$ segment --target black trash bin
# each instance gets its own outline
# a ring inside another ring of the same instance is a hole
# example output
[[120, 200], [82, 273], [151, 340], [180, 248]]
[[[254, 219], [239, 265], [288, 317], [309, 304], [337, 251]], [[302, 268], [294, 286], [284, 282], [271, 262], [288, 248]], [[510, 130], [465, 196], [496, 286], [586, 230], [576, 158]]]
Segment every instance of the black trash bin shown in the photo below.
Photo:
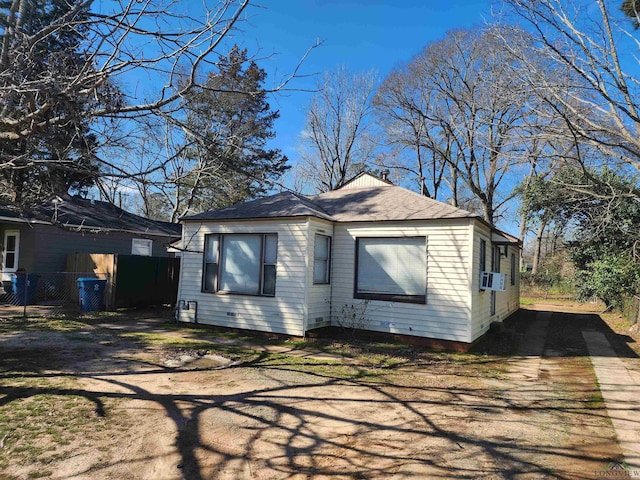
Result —
[[94, 278], [78, 278], [77, 282], [79, 293], [80, 306], [82, 311], [99, 311], [104, 309], [104, 303], [103, 298], [107, 280]]
[[27, 274], [19, 272], [12, 277], [12, 291], [13, 295], [12, 302], [15, 305], [20, 305], [22, 306], [31, 304], [34, 300], [39, 276], [34, 274]]

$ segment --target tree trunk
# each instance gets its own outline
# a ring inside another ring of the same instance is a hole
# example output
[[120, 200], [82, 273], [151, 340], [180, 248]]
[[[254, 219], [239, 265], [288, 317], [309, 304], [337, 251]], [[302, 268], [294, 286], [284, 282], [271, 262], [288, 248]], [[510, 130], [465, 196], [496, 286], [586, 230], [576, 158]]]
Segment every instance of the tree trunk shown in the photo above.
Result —
[[[523, 214], [521, 218], [519, 238], [522, 243], [523, 247], [524, 245], [524, 240], [526, 235], [527, 227], [527, 218], [526, 214]], [[524, 255], [520, 255], [520, 271], [525, 271], [526, 269]]]
[[546, 223], [541, 223], [536, 236], [534, 252], [532, 271], [532, 274], [537, 274], [539, 270], [540, 259], [541, 255], [542, 244], [542, 240], [546, 226]]

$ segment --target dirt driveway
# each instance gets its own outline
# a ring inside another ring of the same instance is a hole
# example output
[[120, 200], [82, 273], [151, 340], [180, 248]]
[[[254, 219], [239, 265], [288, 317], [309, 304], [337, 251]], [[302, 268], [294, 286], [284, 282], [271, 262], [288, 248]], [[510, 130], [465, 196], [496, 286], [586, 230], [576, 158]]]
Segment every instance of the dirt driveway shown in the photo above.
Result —
[[494, 354], [524, 338], [524, 332], [540, 312], [525, 310], [510, 326], [512, 331], [468, 354], [431, 353], [407, 348], [361, 348], [349, 358], [291, 354], [280, 347], [251, 353], [247, 346], [189, 329], [179, 330], [153, 316], [21, 321], [3, 318], [0, 339], [0, 478], [113, 479], [428, 479], [472, 478], [495, 479], [596, 478], [608, 464], [621, 458], [578, 328], [586, 322], [605, 331], [608, 327], [595, 315], [550, 313], [544, 356], [518, 358]]

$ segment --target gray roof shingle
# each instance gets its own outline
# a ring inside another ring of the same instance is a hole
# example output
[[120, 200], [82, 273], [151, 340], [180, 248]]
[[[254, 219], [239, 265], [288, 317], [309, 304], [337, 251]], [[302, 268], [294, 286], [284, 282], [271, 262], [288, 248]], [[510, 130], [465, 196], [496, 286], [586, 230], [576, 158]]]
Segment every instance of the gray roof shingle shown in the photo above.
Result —
[[93, 231], [122, 231], [131, 233], [173, 237], [177, 238], [181, 236], [181, 224], [150, 220], [128, 212], [107, 202], [87, 199], [67, 194], [51, 197], [48, 201], [34, 207], [32, 211], [27, 212], [5, 209], [0, 210], [0, 215], [9, 221], [32, 223], [36, 222], [57, 225], [62, 227]]
[[219, 209], [209, 211], [183, 218], [183, 220], [220, 220], [309, 216], [339, 222], [389, 221], [470, 218], [477, 216], [469, 212], [423, 196], [397, 186], [372, 187], [337, 190], [309, 197], [286, 192]]
[[385, 221], [468, 218], [477, 216], [469, 212], [418, 194], [404, 188], [395, 186], [374, 187], [338, 190], [325, 193], [312, 197], [312, 201], [331, 214], [334, 220], [340, 222]]
[[298, 217], [306, 217], [310, 216], [329, 220], [333, 220], [331, 216], [320, 207], [305, 197], [289, 192], [283, 192], [274, 195], [253, 200], [227, 207], [208, 211], [193, 215], [184, 217], [180, 220], [219, 220], [242, 219], [265, 218]]

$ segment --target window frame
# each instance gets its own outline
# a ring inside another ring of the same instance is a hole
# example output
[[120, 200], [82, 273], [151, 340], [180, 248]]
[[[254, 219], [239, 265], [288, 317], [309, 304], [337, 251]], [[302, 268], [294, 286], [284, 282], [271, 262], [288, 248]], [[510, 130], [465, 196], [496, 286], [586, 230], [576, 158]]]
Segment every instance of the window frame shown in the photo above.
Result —
[[[413, 236], [389, 237], [374, 237], [370, 236], [364, 237], [357, 237], [355, 240], [355, 258], [354, 281], [354, 286], [353, 297], [356, 299], [373, 300], [388, 301], [402, 303], [423, 304], [427, 304], [428, 274], [428, 248], [427, 237], [424, 235], [415, 235]], [[383, 240], [396, 241], [404, 239], [417, 239], [415, 238], [423, 239], [425, 251], [424, 279], [425, 285], [425, 290], [424, 294], [418, 295], [408, 295], [370, 292], [359, 292], [358, 288], [360, 245], [361, 241], [372, 240]]]
[[[225, 233], [210, 233], [204, 235], [203, 262], [203, 266], [201, 282], [201, 293], [240, 295], [268, 297], [275, 297], [276, 293], [277, 265], [278, 237], [278, 233], [240, 233], [229, 232]], [[258, 285], [257, 293], [222, 289], [220, 287], [220, 280], [224, 261], [222, 253], [224, 246], [224, 239], [229, 236], [259, 237], [260, 241]], [[265, 252], [267, 237], [273, 237], [275, 240], [275, 258], [273, 262], [265, 262]], [[217, 248], [215, 256], [215, 262], [207, 262], [209, 239], [213, 237], [217, 237]], [[265, 281], [266, 271], [265, 267], [273, 267], [273, 292], [265, 292]], [[215, 265], [214, 270], [213, 284], [211, 289], [207, 289], [207, 277], [208, 265]]]
[[[314, 236], [314, 243], [312, 281], [313, 285], [329, 285], [331, 277], [331, 259], [332, 237], [327, 235], [316, 233]], [[316, 281], [316, 275], [315, 277], [316, 267], [316, 263], [320, 261], [323, 262], [325, 266], [325, 277], [323, 281]], [[317, 256], [316, 247], [318, 244], [319, 239], [326, 242], [327, 250], [327, 254], [326, 258], [320, 257]]]
[[[1, 268], [3, 276], [7, 274], [15, 273], [19, 267], [20, 234], [20, 230], [4, 230], [2, 249]], [[15, 245], [12, 251], [7, 250], [7, 245], [8, 237], [12, 236], [16, 237], [15, 238]], [[6, 267], [7, 254], [13, 253], [13, 267]]]
[[515, 275], [516, 277], [516, 254], [512, 252], [511, 255], [511, 263], [510, 267], [511, 273], [511, 280], [510, 282], [511, 286], [515, 286], [516, 282]]
[[[149, 239], [139, 238], [132, 238], [131, 247], [131, 255], [142, 256], [153, 256], [153, 240]], [[148, 255], [146, 254], [136, 253], [135, 254], [136, 250], [134, 246], [137, 242], [138, 246], [139, 244], [144, 243], [148, 249]]]

